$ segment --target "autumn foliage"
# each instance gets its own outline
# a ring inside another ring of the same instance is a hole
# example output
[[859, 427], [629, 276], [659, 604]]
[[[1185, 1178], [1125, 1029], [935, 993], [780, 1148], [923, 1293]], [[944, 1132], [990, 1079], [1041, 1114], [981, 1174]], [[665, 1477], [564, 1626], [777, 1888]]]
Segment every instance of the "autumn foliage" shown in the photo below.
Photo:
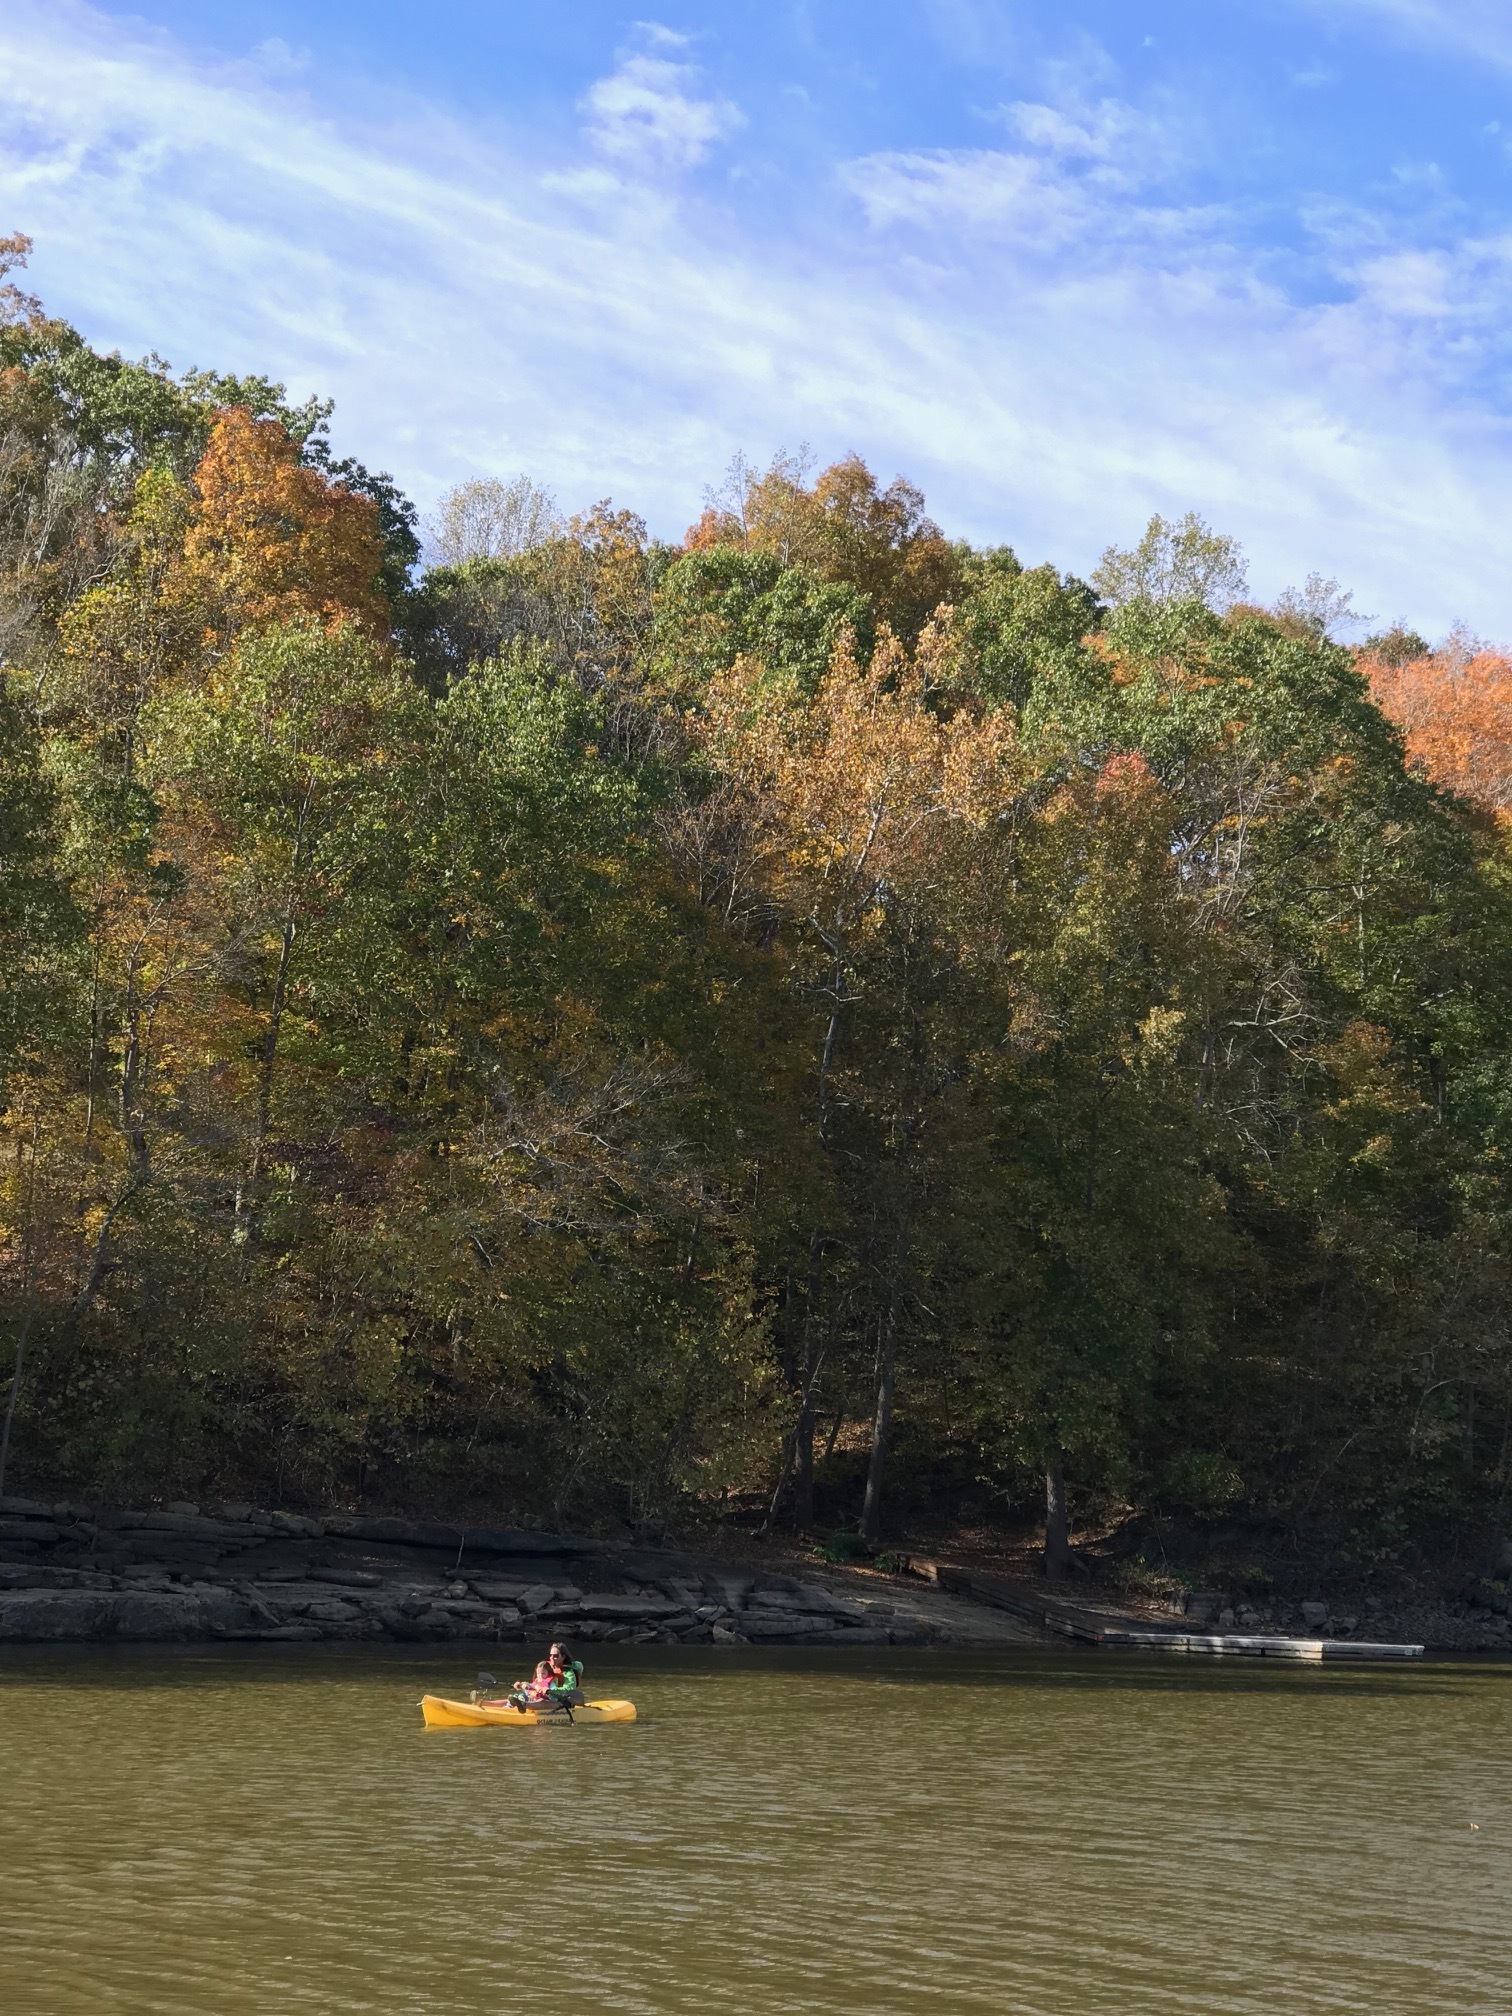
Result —
[[291, 408], [281, 388], [103, 357], [13, 287], [0, 289], [0, 1410], [14, 1406], [13, 1488], [395, 1504], [664, 1534], [719, 1521], [895, 1532], [1042, 1519], [1047, 1494], [1110, 1530], [1131, 1513], [1158, 1521], [1162, 1548], [1248, 1504], [1236, 1532], [1343, 1535], [1364, 1559], [1468, 1548], [1512, 1489], [1512, 910], [1503, 822], [1512, 810], [1512, 662], [1397, 634], [1370, 657], [1332, 645], [1312, 603], [1268, 611], [1239, 597], [1243, 556], [1192, 516], [1104, 557], [1097, 583], [946, 537], [909, 481], [881, 482], [860, 458], [735, 467], [680, 545], [607, 500], [571, 517], [528, 482], [474, 485], [441, 512], [437, 565], [415, 567], [410, 511], [389, 479], [331, 457], [319, 405]]
[[195, 500], [184, 544], [186, 565], [211, 589], [234, 625], [262, 625], [308, 614], [328, 623], [351, 618], [377, 637], [388, 631], [389, 611], [378, 584], [383, 555], [375, 505], [305, 465], [285, 428], [275, 418], [256, 419], [246, 407], [231, 407], [218, 415], [194, 477]]
[[1512, 816], [1512, 659], [1490, 650], [1450, 650], [1394, 665], [1368, 659], [1365, 667], [1376, 702], [1404, 733], [1409, 760], [1432, 779], [1503, 819]]
[[712, 502], [684, 538], [690, 552], [725, 546], [778, 554], [786, 565], [806, 566], [823, 580], [848, 582], [863, 590], [897, 633], [912, 641], [937, 607], [952, 600], [957, 574], [956, 558], [938, 526], [926, 514], [923, 493], [901, 476], [883, 489], [859, 456], [851, 455], [823, 470], [811, 486], [804, 482], [802, 464], [779, 456], [764, 473], [738, 463], [720, 498]]

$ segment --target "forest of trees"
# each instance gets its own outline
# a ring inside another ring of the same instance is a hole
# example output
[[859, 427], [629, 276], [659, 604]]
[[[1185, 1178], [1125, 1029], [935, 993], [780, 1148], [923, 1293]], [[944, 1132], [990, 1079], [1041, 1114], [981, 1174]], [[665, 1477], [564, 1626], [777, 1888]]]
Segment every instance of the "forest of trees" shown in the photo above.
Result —
[[1436, 651], [1402, 627], [1350, 647], [1331, 582], [1254, 606], [1236, 546], [1191, 517], [1106, 556], [1089, 583], [946, 537], [905, 480], [882, 488], [861, 460], [734, 469], [678, 546], [607, 502], [569, 519], [526, 481], [463, 485], [426, 536], [392, 480], [332, 455], [325, 405], [290, 406], [280, 385], [101, 356], [11, 279], [0, 297], [0, 1381], [10, 1479], [109, 1493], [408, 1506], [650, 1531], [728, 1516], [881, 1535], [925, 1523], [1045, 1517], [1054, 1561], [1072, 1524], [1144, 1506], [1199, 1521], [1238, 1506], [1319, 1522], [1374, 1553], [1445, 1545], [1504, 1516], [1511, 1473], [1512, 663], [1457, 636]]

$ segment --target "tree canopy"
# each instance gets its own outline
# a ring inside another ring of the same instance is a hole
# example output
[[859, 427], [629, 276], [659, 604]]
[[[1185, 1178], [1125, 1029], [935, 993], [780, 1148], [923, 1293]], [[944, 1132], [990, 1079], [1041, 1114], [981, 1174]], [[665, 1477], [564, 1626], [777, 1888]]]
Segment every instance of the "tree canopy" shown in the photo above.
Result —
[[1460, 639], [1435, 652], [1403, 626], [1351, 649], [1348, 597], [1317, 575], [1268, 610], [1249, 601], [1242, 553], [1193, 514], [1106, 555], [1090, 581], [945, 537], [908, 481], [880, 482], [863, 461], [738, 463], [679, 545], [607, 499], [570, 518], [527, 480], [470, 482], [444, 503], [422, 568], [414, 511], [389, 478], [333, 457], [325, 403], [291, 404], [278, 385], [103, 356], [13, 283], [0, 292], [0, 1290], [10, 1337], [29, 1337], [11, 1466], [91, 1488], [413, 1501], [638, 1529], [730, 1516], [892, 1528], [998, 1516], [1066, 1493], [1078, 1519], [1249, 1506], [1399, 1547], [1442, 1544], [1496, 1516], [1512, 1477], [1509, 1237], [1512, 684], [1504, 658]]

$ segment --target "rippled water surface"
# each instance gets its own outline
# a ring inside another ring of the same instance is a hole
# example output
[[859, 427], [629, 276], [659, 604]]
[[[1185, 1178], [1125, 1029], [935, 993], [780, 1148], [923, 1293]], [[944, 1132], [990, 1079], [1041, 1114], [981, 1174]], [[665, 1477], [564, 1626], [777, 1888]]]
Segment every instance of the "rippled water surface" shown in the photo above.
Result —
[[1136, 1662], [1107, 1654], [847, 1654], [654, 1652], [593, 1660], [590, 1690], [635, 1697], [644, 1718], [633, 1727], [424, 1733], [415, 1703], [424, 1686], [464, 1691], [472, 1669], [454, 1654], [300, 1648], [0, 1655], [0, 2007], [7, 2016], [346, 2016], [514, 2016], [514, 2012], [938, 2012], [938, 2016], [1132, 2016], [1171, 2011], [1474, 2016], [1512, 2011], [1512, 1668], [1316, 1671]]

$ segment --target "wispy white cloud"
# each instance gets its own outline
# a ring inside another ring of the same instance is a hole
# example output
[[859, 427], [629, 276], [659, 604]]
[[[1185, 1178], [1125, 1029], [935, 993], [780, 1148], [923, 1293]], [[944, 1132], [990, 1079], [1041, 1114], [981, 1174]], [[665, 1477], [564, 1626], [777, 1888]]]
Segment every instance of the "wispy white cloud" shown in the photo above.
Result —
[[[737, 446], [759, 453], [807, 437], [822, 456], [858, 447], [887, 475], [907, 469], [951, 529], [1085, 569], [1108, 540], [1135, 534], [1150, 511], [1196, 507], [1247, 542], [1262, 592], [1315, 569], [1353, 585], [1364, 606], [1512, 634], [1512, 590], [1501, 586], [1512, 437], [1470, 382], [1508, 293], [1512, 260], [1491, 240], [1420, 260], [1386, 228], [1338, 214], [1321, 240], [1338, 284], [1321, 308], [1290, 301], [1227, 214], [1176, 203], [1161, 177], [1179, 136], [1081, 85], [1011, 114], [1005, 148], [868, 155], [814, 197], [807, 234], [778, 246], [716, 201], [710, 152], [682, 195], [676, 170], [715, 145], [719, 123], [626, 109], [653, 137], [604, 152], [616, 111], [588, 110], [597, 138], [485, 135], [414, 103], [359, 119], [314, 102], [310, 75], [262, 62], [215, 69], [166, 39], [114, 26], [78, 0], [11, 0], [0, 23], [0, 225], [37, 235], [36, 285], [95, 338], [226, 368], [274, 370], [297, 391], [334, 391], [342, 444], [392, 468], [424, 505], [459, 476], [526, 467], [571, 505], [611, 491], [675, 535]], [[696, 74], [634, 76], [652, 93], [717, 107]], [[643, 46], [640, 59], [690, 73], [677, 53]]]
[[636, 31], [651, 45], [675, 49], [685, 49], [691, 46], [692, 38], [684, 32], [673, 29], [667, 25], [653, 20], [638, 20], [633, 24]]
[[302, 75], [310, 69], [311, 59], [308, 50], [296, 48], [280, 37], [270, 37], [256, 45], [252, 53], [253, 62], [271, 77]]
[[1205, 206], [1180, 206], [1159, 201], [1156, 193], [1181, 148], [1174, 128], [1114, 97], [1088, 100], [1073, 90], [1052, 101], [1018, 101], [1000, 107], [994, 118], [1020, 142], [1018, 147], [879, 152], [845, 164], [840, 173], [874, 227], [905, 224], [990, 233], [1044, 253], [1099, 239], [1105, 249], [1126, 245], [1131, 237], [1171, 239], [1197, 231], [1210, 238], [1216, 212]]
[[[1131, 240], [1171, 242], [1199, 238], [1209, 245], [1219, 212], [1210, 207], [1118, 200], [1135, 185], [1113, 169], [1091, 174], [1069, 174], [1055, 161], [1020, 152], [974, 149], [874, 154], [845, 164], [839, 173], [874, 228], [910, 225], [951, 234], [978, 233], [982, 245], [1014, 243], [1023, 255], [1043, 261], [1077, 247], [1097, 269], [1125, 255]], [[942, 244], [940, 250], [951, 256], [963, 248]]]
[[[739, 108], [729, 99], [701, 95], [696, 67], [661, 56], [628, 54], [613, 73], [593, 83], [585, 99], [590, 137], [604, 154], [635, 169], [687, 170], [699, 164], [715, 143], [745, 123]], [[680, 46], [686, 39], [659, 28], [655, 35], [660, 46]]]
[[993, 150], [937, 150], [875, 153], [844, 165], [842, 179], [860, 201], [869, 223], [875, 227], [903, 224], [984, 230], [1046, 247], [1058, 247], [1082, 231], [1088, 206], [1075, 187], [1046, 172], [1043, 164], [1025, 155]]
[[1442, 53], [1467, 54], [1502, 67], [1512, 68], [1512, 10], [1504, 0], [1299, 0], [1305, 8], [1337, 27], [1346, 16], [1374, 22], [1395, 36]]
[[1096, 235], [1107, 245], [1126, 243], [1131, 235], [1168, 238], [1197, 228], [1210, 235], [1214, 213], [1209, 207], [1164, 205], [1153, 197], [1181, 148], [1174, 128], [1112, 96], [1089, 100], [1072, 88], [1052, 102], [1019, 100], [998, 108], [993, 118], [1021, 143], [1018, 147], [877, 152], [845, 164], [839, 173], [874, 227], [908, 224], [977, 231], [1018, 240], [1024, 248], [1055, 252]]
[[1135, 141], [1151, 130], [1150, 124], [1120, 100], [1104, 98], [1091, 105], [1069, 107], [1038, 102], [1017, 101], [1005, 108], [1005, 119], [1023, 140], [1053, 156], [1107, 163], [1128, 155]]
[[1020, 56], [1028, 36], [1021, 10], [1004, 8], [998, 0], [924, 0], [922, 12], [940, 41], [959, 60], [975, 66], [1007, 66]]

